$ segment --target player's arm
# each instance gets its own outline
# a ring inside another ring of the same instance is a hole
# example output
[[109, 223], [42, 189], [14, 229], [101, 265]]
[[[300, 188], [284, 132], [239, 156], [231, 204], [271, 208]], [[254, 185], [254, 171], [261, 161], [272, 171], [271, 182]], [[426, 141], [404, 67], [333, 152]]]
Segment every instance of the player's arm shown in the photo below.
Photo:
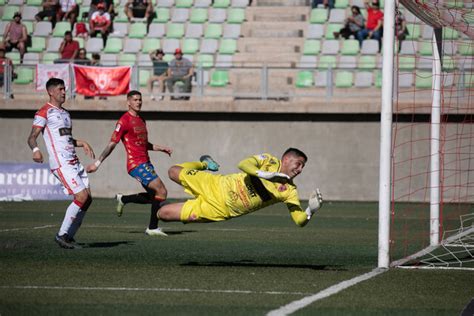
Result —
[[292, 201], [286, 203], [293, 221], [299, 226], [301, 227], [305, 226], [316, 212], [321, 208], [323, 204], [323, 200], [322, 195], [319, 189], [314, 190], [309, 197], [307, 209], [303, 210], [300, 205], [297, 197]]
[[77, 147], [83, 147], [84, 149], [85, 154], [93, 159], [95, 159], [95, 154], [92, 148], [87, 142], [83, 140], [79, 140], [73, 139], [74, 146]]
[[166, 146], [156, 145], [158, 144], [153, 144], [148, 142], [147, 147], [148, 150], [151, 151], [158, 151], [163, 152], [171, 156], [172, 152], [173, 152], [172, 148]]
[[27, 141], [29, 146], [33, 153], [33, 161], [40, 163], [44, 162], [43, 161], [43, 157], [37, 143], [37, 138], [44, 128], [40, 127], [33, 126]]
[[105, 148], [98, 158], [94, 163], [90, 164], [86, 167], [86, 171], [91, 173], [97, 171], [102, 162], [110, 155], [115, 148], [117, 144], [117, 143], [114, 142], [112, 140]]
[[243, 160], [238, 164], [238, 168], [249, 175], [256, 176], [263, 179], [274, 182], [284, 183], [289, 180], [289, 176], [283, 173], [271, 172], [260, 170], [261, 165], [254, 155], [250, 157]]

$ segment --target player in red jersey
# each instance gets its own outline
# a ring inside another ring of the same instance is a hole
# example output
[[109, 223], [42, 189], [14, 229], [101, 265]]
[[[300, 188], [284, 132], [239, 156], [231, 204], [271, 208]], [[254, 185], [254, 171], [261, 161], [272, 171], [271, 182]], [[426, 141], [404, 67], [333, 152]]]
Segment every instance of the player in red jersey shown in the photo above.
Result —
[[117, 211], [118, 216], [122, 215], [124, 205], [128, 203], [152, 204], [150, 220], [149, 225], [145, 232], [148, 235], [166, 235], [158, 226], [158, 219], [156, 215], [158, 210], [167, 196], [167, 191], [163, 183], [155, 171], [148, 154], [149, 150], [163, 152], [171, 156], [172, 149], [168, 147], [153, 144], [148, 141], [148, 134], [145, 121], [140, 115], [142, 104], [142, 94], [138, 91], [134, 90], [127, 93], [127, 99], [128, 111], [120, 118], [112, 135], [111, 140], [99, 157], [97, 161], [87, 166], [87, 172], [95, 172], [103, 161], [110, 155], [120, 140], [123, 142], [127, 155], [127, 170], [129, 174], [140, 182], [147, 192], [130, 195], [126, 195], [117, 194], [116, 198], [118, 202]]
[[95, 158], [93, 150], [88, 143], [82, 140], [77, 140], [72, 137], [72, 124], [69, 112], [62, 107], [66, 94], [64, 80], [56, 78], [50, 78], [46, 84], [46, 89], [49, 96], [49, 101], [35, 113], [32, 130], [28, 138], [28, 144], [32, 150], [33, 154], [33, 160], [39, 163], [43, 163], [43, 155], [39, 148], [36, 140], [40, 133], [42, 133], [49, 156], [49, 162], [50, 168], [55, 177], [60, 181], [63, 186], [63, 190], [66, 194], [73, 195], [74, 199], [67, 209], [61, 226], [58, 233], [55, 238], [60, 247], [68, 249], [80, 248], [74, 241], [74, 237], [82, 222], [87, 210], [91, 204], [92, 200], [88, 177], [76, 154], [75, 147], [83, 147], [86, 154], [93, 159]]

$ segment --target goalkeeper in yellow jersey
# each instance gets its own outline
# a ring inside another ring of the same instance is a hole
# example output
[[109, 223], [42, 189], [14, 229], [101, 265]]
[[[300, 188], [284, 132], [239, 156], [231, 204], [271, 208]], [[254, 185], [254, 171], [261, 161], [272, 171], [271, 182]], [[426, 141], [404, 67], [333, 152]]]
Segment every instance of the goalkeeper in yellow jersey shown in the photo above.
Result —
[[157, 216], [164, 221], [180, 221], [184, 223], [222, 221], [247, 214], [276, 203], [281, 202], [286, 204], [293, 220], [298, 226], [305, 226], [314, 214], [322, 205], [323, 199], [318, 189], [311, 194], [306, 210], [301, 207], [296, 187], [293, 183], [293, 178], [301, 173], [307, 161], [307, 157], [301, 150], [290, 148], [284, 152], [281, 159], [266, 153], [249, 157], [241, 161], [237, 167], [243, 172], [228, 175], [212, 174], [203, 170], [217, 171], [219, 166], [210, 156], [206, 155], [201, 157], [200, 161], [188, 162], [172, 166], [168, 171], [170, 179], [184, 187], [184, 191], [196, 197], [185, 202], [165, 205], [158, 211]]

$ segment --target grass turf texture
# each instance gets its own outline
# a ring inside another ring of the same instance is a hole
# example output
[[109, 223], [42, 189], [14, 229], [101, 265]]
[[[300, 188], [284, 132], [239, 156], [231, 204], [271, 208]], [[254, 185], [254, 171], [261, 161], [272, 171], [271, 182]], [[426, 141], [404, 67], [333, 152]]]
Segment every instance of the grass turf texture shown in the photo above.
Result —
[[[377, 262], [377, 205], [373, 203], [328, 203], [305, 228], [299, 228], [292, 222], [284, 205], [277, 205], [231, 221], [207, 224], [161, 223], [169, 237], [151, 237], [143, 235], [149, 216], [149, 207], [144, 205], [127, 205], [123, 217], [116, 218], [114, 200], [96, 199], [93, 204], [76, 238], [84, 248], [76, 250], [60, 249], [53, 240], [69, 202], [46, 202], [0, 203], [0, 314], [81, 315], [169, 314], [206, 315], [262, 315], [287, 303], [318, 292], [338, 283], [372, 270]], [[474, 295], [474, 279], [471, 271], [419, 271], [394, 269], [383, 274], [302, 309], [295, 315], [387, 315], [458, 315]]]

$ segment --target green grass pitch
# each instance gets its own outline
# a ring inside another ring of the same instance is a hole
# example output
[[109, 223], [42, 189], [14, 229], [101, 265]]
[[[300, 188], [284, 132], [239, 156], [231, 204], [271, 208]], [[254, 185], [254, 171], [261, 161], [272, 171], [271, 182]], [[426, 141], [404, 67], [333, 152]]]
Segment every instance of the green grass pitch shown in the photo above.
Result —
[[[264, 315], [272, 310], [372, 270], [377, 265], [377, 203], [327, 203], [306, 227], [300, 228], [293, 223], [284, 205], [277, 205], [240, 218], [221, 223], [199, 224], [161, 223], [169, 237], [151, 237], [143, 235], [149, 216], [148, 205], [127, 205], [123, 217], [116, 218], [114, 200], [95, 199], [76, 238], [83, 248], [75, 250], [60, 249], [53, 240], [69, 202], [0, 202], [0, 315]], [[471, 271], [409, 270], [394, 269], [299, 310], [296, 315], [458, 315], [474, 296], [474, 277]]]

